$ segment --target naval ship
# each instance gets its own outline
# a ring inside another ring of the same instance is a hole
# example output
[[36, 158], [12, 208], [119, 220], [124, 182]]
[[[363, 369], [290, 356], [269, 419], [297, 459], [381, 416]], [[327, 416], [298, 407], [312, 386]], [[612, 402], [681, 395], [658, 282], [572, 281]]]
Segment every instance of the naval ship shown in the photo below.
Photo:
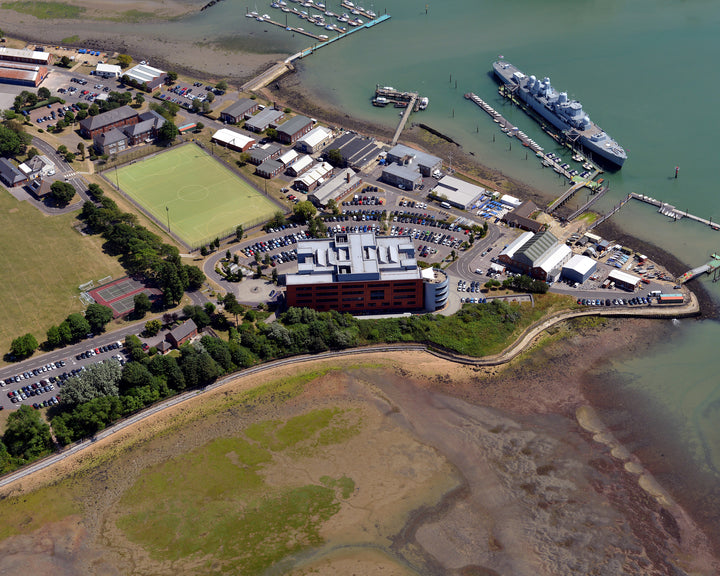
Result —
[[593, 160], [605, 161], [615, 168], [620, 169], [627, 158], [625, 150], [599, 127], [592, 122], [579, 101], [569, 100], [566, 92], [556, 92], [550, 83], [550, 79], [546, 76], [541, 82], [534, 75], [528, 76], [513, 65], [503, 60], [493, 62], [494, 72], [502, 82], [522, 100], [527, 106], [565, 134], [566, 138], [582, 146], [586, 153], [591, 155]]

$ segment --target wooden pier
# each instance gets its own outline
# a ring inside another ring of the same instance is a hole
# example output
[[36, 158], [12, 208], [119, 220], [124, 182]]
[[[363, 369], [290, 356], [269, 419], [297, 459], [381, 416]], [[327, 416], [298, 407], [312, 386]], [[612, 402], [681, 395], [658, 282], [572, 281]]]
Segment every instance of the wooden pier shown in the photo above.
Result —
[[572, 221], [580, 215], [586, 211], [596, 202], [609, 190], [609, 186], [602, 186], [600, 190], [593, 194], [588, 201], [575, 211], [567, 217], [567, 221]]
[[410, 115], [414, 110], [417, 103], [418, 96], [415, 92], [411, 98], [411, 99], [405, 109], [401, 119], [396, 130], [392, 140], [392, 146], [395, 146], [397, 143], [400, 135], [402, 131], [405, 126]]

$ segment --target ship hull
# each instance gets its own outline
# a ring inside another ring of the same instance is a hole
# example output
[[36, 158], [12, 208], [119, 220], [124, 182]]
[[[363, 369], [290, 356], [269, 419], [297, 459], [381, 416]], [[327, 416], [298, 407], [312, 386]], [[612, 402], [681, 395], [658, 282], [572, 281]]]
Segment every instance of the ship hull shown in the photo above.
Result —
[[591, 156], [593, 160], [601, 162], [611, 168], [620, 169], [623, 165], [627, 157], [624, 153], [618, 154], [613, 151], [613, 146], [607, 142], [596, 143], [588, 136], [577, 131], [543, 103], [531, 95], [529, 91], [516, 83], [513, 79], [513, 73], [520, 71], [513, 66], [506, 63], [495, 62], [493, 68], [496, 76], [503, 84], [513, 87], [515, 95], [531, 110], [550, 124], [564, 133], [568, 136], [573, 137], [576, 146], [581, 146], [586, 154]]

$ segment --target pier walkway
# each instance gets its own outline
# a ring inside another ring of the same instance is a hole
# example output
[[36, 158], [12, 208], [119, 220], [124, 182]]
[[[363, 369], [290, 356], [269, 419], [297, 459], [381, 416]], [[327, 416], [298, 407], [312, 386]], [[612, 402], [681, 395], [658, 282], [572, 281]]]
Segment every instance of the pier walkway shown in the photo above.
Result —
[[561, 196], [556, 199], [547, 207], [546, 211], [551, 214], [558, 208], [570, 199], [577, 191], [586, 186], [586, 181], [581, 181], [574, 184]]
[[630, 193], [630, 197], [645, 203], [658, 207], [658, 212], [674, 220], [678, 220], [685, 218], [701, 223], [710, 227], [715, 230], [720, 230], [720, 224], [712, 222], [712, 219], [707, 219], [696, 216], [686, 211], [684, 212], [679, 210], [674, 206], [648, 196], [634, 193]]
[[676, 279], [678, 284], [683, 284], [704, 273], [713, 274], [713, 282], [717, 282], [720, 277], [719, 273], [720, 271], [720, 256], [717, 254], [712, 254], [712, 259], [705, 264], [699, 267], [697, 267], [685, 273]]
[[583, 205], [574, 212], [567, 217], [568, 222], [573, 220], [586, 211], [596, 202], [609, 190], [609, 186], [603, 186], [598, 192], [591, 196], [591, 198]]
[[417, 102], [418, 97], [418, 93], [413, 93], [410, 101], [405, 109], [402, 117], [399, 123], [392, 140], [392, 146], [395, 146], [397, 143], [400, 135], [405, 126], [410, 115], [413, 111]]
[[593, 223], [588, 227], [587, 231], [589, 232], [607, 220], [620, 210], [632, 197], [630, 193], [618, 204], [611, 210]]

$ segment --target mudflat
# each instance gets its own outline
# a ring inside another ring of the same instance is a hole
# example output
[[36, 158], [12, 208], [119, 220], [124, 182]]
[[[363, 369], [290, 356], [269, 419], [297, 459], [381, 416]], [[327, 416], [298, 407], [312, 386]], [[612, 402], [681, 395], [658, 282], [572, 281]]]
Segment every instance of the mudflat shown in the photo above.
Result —
[[[395, 353], [285, 367], [272, 373], [238, 380], [99, 443], [86, 453], [15, 487], [0, 504], [0, 512], [8, 522], [0, 548], [0, 570], [31, 565], [33, 574], [194, 574], [222, 572], [284, 574], [540, 574], [673, 574], [679, 569], [700, 574], [716, 574], [718, 566], [707, 538], [677, 503], [654, 492], [651, 474], [621, 449], [593, 419], [579, 384], [580, 374], [606, 354], [631, 346], [639, 334], [648, 336], [654, 323], [634, 320], [559, 328], [532, 352], [504, 368], [480, 369], [456, 365], [422, 353]], [[580, 359], [572, 353], [581, 337], [589, 353]], [[622, 325], [621, 337], [608, 338], [608, 332]]]

